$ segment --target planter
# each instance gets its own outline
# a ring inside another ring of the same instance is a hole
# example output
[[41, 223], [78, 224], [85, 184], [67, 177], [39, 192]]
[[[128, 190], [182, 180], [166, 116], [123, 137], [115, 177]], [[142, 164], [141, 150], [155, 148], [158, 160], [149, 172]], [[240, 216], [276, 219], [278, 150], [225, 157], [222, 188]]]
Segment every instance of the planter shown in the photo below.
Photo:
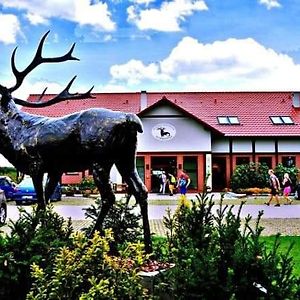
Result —
[[[153, 271], [139, 271], [138, 274], [141, 278], [141, 282], [145, 289], [146, 288], [149, 292], [149, 294], [154, 294], [155, 286], [158, 282], [159, 284], [159, 280], [162, 275], [162, 274], [167, 272], [175, 266], [175, 264], [170, 264], [165, 268], [160, 269]], [[171, 296], [166, 293], [162, 293], [164, 294], [160, 294], [159, 300], [160, 299], [168, 300], [173, 298]]]

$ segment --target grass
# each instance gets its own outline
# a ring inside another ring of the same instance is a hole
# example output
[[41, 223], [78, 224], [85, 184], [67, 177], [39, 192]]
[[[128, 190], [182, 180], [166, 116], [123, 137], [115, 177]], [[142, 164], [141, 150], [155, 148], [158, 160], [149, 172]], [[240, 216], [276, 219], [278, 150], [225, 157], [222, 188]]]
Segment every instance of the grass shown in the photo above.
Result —
[[[295, 243], [292, 249], [290, 254], [293, 258], [294, 268], [294, 275], [299, 276], [300, 276], [300, 236], [281, 236], [279, 237], [280, 243], [279, 250], [282, 254], [286, 253], [291, 243]], [[260, 240], [264, 241], [268, 250], [271, 250], [274, 244], [275, 238], [275, 236], [262, 236]]]

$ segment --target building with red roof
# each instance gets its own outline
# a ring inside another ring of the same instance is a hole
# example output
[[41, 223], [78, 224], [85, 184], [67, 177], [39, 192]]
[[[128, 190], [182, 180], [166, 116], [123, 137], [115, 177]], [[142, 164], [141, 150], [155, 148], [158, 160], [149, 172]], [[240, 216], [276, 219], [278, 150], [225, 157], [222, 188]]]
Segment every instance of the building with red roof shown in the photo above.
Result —
[[[134, 93], [93, 93], [94, 98], [81, 100], [70, 100], [62, 102], [43, 108], [21, 108], [27, 112], [52, 117], [58, 117], [93, 107], [100, 107], [115, 110], [135, 113], [141, 118], [144, 128], [144, 133], [138, 135], [137, 159], [137, 168], [149, 191], [155, 192], [159, 191], [159, 176], [163, 170], [176, 176], [184, 169], [191, 177], [190, 191], [200, 191], [206, 175], [210, 174], [208, 184], [212, 186], [213, 190], [221, 190], [229, 186], [230, 178], [237, 164], [251, 162], [266, 162], [270, 168], [275, 167], [278, 163], [300, 165], [300, 93], [296, 92], [150, 92], [142, 91]], [[86, 173], [83, 169], [81, 173], [67, 173], [62, 177], [63, 184], [78, 183]], [[113, 183], [122, 183], [120, 176], [113, 170], [111, 175]], [[30, 95], [28, 102], [38, 101], [40, 95]], [[53, 97], [53, 95], [45, 95], [43, 101]]]

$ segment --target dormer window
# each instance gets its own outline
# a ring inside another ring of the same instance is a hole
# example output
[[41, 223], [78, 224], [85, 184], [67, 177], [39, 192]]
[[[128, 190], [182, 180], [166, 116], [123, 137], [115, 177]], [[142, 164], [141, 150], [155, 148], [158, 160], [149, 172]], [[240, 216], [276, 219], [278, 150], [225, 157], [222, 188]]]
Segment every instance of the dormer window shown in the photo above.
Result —
[[294, 123], [290, 116], [271, 116], [270, 118], [273, 124], [278, 125], [290, 125], [294, 124]]
[[217, 119], [218, 119], [218, 123], [222, 125], [239, 125], [240, 123], [240, 122], [237, 116], [218, 116]]

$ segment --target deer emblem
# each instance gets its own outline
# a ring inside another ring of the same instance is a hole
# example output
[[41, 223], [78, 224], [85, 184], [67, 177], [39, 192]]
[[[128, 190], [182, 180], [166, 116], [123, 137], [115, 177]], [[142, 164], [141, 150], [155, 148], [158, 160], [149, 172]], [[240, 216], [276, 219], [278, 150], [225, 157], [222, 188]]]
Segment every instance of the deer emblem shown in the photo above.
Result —
[[[71, 60], [80, 60], [72, 55], [75, 43], [65, 55], [48, 58], [42, 57], [42, 49], [49, 30], [42, 38], [32, 61], [22, 72], [17, 69], [15, 63], [16, 47], [12, 53], [11, 62], [12, 70], [16, 80], [16, 84], [10, 88], [0, 85], [0, 152], [15, 166], [18, 171], [31, 176], [37, 195], [39, 209], [44, 209], [63, 173], [70, 171], [80, 171], [92, 168], [95, 183], [100, 193], [103, 204], [93, 231], [101, 230], [103, 221], [115, 201], [115, 197], [109, 181], [110, 168], [115, 164], [131, 192], [135, 197], [141, 208], [141, 214], [143, 219], [145, 250], [151, 253], [151, 244], [149, 222], [148, 218], [147, 189], [137, 173], [135, 162], [137, 136], [137, 132], [143, 132], [142, 122], [135, 114], [120, 112], [99, 108], [93, 108], [57, 118], [50, 118], [26, 113], [20, 110], [16, 104], [29, 107], [45, 107], [65, 100], [90, 98], [93, 87], [85, 93], [70, 93], [69, 90], [76, 77], [72, 78], [63, 91], [47, 101], [43, 101], [46, 89], [42, 93], [38, 102], [30, 102], [13, 97], [12, 93], [20, 87], [28, 74], [38, 66], [45, 63], [60, 63]], [[48, 181], [44, 192], [42, 182], [44, 173], [48, 173]]]
[[164, 130], [166, 129], [164, 127], [160, 127], [156, 129], [160, 131], [160, 136], [162, 137], [167, 136], [165, 137], [170, 137], [170, 132]]

